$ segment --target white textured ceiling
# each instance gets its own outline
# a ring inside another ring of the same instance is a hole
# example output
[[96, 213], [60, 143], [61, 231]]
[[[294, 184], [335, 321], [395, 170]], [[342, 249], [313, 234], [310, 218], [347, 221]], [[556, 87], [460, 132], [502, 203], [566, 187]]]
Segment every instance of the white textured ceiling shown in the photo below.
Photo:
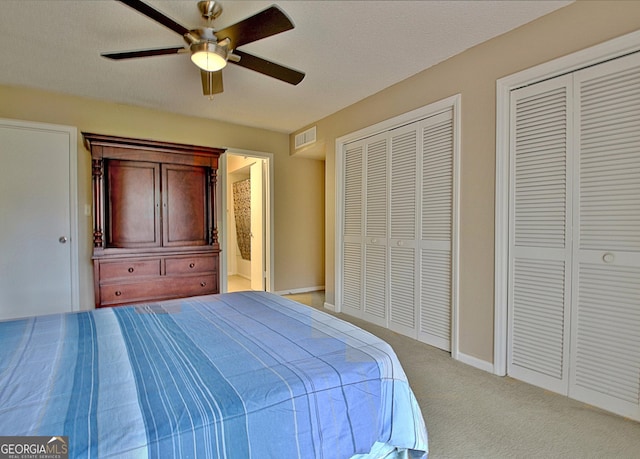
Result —
[[[464, 1], [281, 1], [277, 3], [295, 23], [295, 29], [239, 48], [253, 54], [305, 72], [307, 77], [296, 87], [230, 64], [224, 70], [224, 92], [211, 100], [202, 96], [199, 72], [186, 54], [137, 59], [117, 62], [100, 57], [99, 53], [184, 45], [181, 37], [121, 3], [111, 0], [0, 0], [0, 84], [19, 85], [208, 118], [289, 133], [339, 110], [473, 46], [567, 5], [571, 1]], [[203, 25], [194, 0], [147, 0], [151, 5], [187, 28], [194, 28]], [[220, 29], [261, 11], [273, 1], [222, 1], [224, 12], [213, 24]]]

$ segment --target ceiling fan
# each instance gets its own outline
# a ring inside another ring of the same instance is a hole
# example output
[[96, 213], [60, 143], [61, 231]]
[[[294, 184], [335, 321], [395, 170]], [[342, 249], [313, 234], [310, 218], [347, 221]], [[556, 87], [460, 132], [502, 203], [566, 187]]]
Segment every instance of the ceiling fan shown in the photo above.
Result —
[[222, 6], [218, 1], [202, 0], [197, 3], [200, 13], [207, 22], [207, 26], [193, 29], [187, 29], [151, 6], [139, 0], [117, 0], [182, 36], [188, 47], [180, 46], [111, 53], [102, 53], [101, 56], [115, 60], [120, 60], [161, 55], [191, 53], [191, 59], [201, 70], [203, 94], [211, 97], [215, 94], [223, 92], [222, 70], [229, 62], [294, 85], [301, 82], [306, 74], [290, 68], [236, 49], [241, 46], [294, 28], [293, 23], [280, 8], [274, 5], [254, 15], [221, 30], [214, 29], [211, 22], [222, 14]]

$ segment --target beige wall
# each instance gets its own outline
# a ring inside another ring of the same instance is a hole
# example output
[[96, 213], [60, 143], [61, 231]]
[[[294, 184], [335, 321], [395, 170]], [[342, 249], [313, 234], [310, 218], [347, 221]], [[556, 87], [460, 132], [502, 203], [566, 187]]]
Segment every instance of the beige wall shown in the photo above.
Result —
[[494, 216], [495, 157], [495, 88], [497, 79], [636, 30], [640, 28], [640, 1], [579, 1], [508, 33], [470, 49], [444, 62], [315, 123], [319, 144], [323, 145], [326, 158], [326, 278], [327, 302], [335, 302], [335, 139], [355, 131], [458, 93], [462, 94], [460, 229], [459, 352], [489, 362], [493, 362]]
[[274, 284], [277, 291], [324, 285], [324, 227], [324, 163], [317, 160], [293, 158], [289, 155], [288, 138], [286, 134], [123, 105], [16, 87], [0, 86], [0, 117], [73, 126], [78, 127], [78, 202], [80, 274], [80, 300], [82, 309], [93, 307], [93, 277], [91, 261], [91, 217], [84, 217], [84, 205], [91, 203], [91, 182], [90, 155], [84, 148], [80, 131], [150, 139], [217, 147], [223, 147], [272, 153], [274, 158], [274, 237]]

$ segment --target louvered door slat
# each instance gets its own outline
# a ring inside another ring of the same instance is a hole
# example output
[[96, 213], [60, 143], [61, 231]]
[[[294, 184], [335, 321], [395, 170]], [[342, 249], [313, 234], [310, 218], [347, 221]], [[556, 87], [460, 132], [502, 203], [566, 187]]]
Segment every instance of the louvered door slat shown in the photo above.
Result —
[[344, 199], [344, 226], [343, 230], [345, 236], [362, 236], [363, 185], [362, 181], [363, 159], [363, 145], [357, 145], [354, 147], [346, 149], [345, 156], [345, 160]]
[[403, 247], [390, 247], [390, 308], [389, 325], [391, 329], [412, 336], [414, 335], [415, 327], [416, 302], [415, 295], [415, 264], [415, 255], [416, 251], [414, 247], [405, 248]]
[[421, 207], [422, 211], [421, 226], [421, 240], [426, 241], [451, 241], [453, 193], [453, 121], [450, 116], [434, 125], [427, 124], [422, 133], [423, 148], [422, 169], [422, 195]]
[[361, 310], [362, 304], [362, 300], [361, 296], [362, 288], [361, 268], [362, 264], [362, 244], [358, 243], [350, 243], [346, 242], [343, 246], [343, 300], [342, 304], [350, 309]]
[[390, 238], [397, 239], [415, 240], [416, 214], [417, 148], [417, 132], [414, 128], [398, 134], [393, 133], [391, 137], [391, 178], [390, 201]]
[[[640, 268], [607, 266], [586, 263], [579, 266], [579, 305], [576, 319], [575, 384], [582, 387], [638, 404], [640, 391], [640, 309], [638, 303], [640, 296]], [[620, 282], [611, 282], [619, 276], [629, 279], [624, 292], [619, 289]]]
[[386, 326], [387, 311], [386, 304], [386, 292], [387, 288], [386, 271], [387, 246], [365, 244], [364, 289], [363, 310], [364, 314], [363, 317], [375, 324], [382, 326]]
[[385, 238], [387, 234], [387, 158], [388, 152], [387, 139], [383, 138], [368, 145], [365, 159], [366, 169], [366, 226], [365, 235], [368, 237]]
[[449, 250], [440, 251], [423, 248], [421, 252], [421, 274], [419, 338], [424, 341], [445, 350], [450, 350], [451, 330], [451, 254]]
[[[599, 249], [640, 250], [640, 67], [635, 66], [621, 72], [581, 81], [580, 88], [580, 206], [580, 249]], [[612, 151], [619, 152], [622, 147], [624, 154], [609, 155]]]

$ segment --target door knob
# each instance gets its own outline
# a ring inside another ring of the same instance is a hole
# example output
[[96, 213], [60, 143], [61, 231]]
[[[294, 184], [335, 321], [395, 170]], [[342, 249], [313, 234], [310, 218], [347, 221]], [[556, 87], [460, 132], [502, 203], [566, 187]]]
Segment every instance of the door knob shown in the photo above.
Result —
[[59, 236], [59, 241], [61, 244], [65, 244], [68, 240], [69, 239], [65, 236], [61, 236], [60, 238]]
[[604, 254], [602, 258], [605, 263], [609, 263], [613, 262], [615, 258], [613, 253], [608, 252]]

